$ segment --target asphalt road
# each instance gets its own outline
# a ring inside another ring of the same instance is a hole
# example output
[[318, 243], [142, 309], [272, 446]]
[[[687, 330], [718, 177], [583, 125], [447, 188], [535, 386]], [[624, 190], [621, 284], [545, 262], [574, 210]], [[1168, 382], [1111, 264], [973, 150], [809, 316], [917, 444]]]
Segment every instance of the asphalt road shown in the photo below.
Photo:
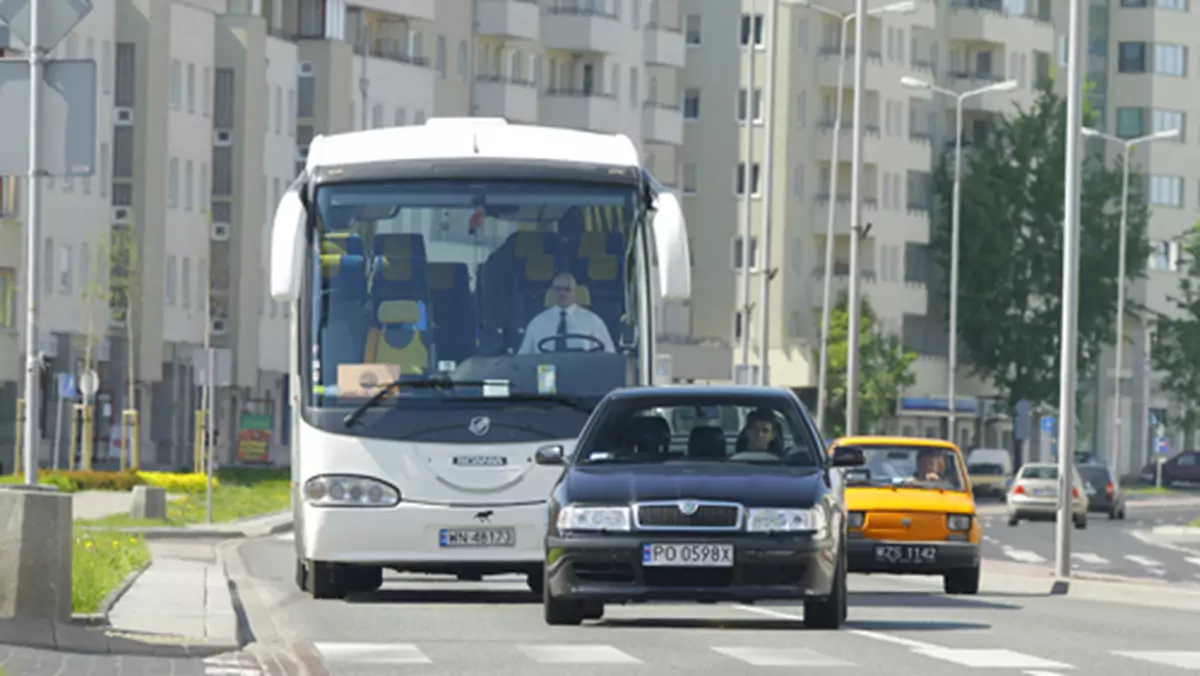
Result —
[[[1111, 520], [1106, 514], [1090, 514], [1087, 529], [1071, 529], [1072, 570], [1083, 572], [1200, 584], [1200, 548], [1194, 551], [1176, 547], [1165, 547], [1147, 540], [1146, 533], [1158, 525], [1180, 525], [1188, 523], [1200, 516], [1200, 507], [1189, 508], [1149, 506], [1129, 506], [1124, 520]], [[1001, 503], [980, 502], [981, 522], [984, 529], [984, 557], [1052, 566], [1055, 559], [1055, 523], [1022, 521], [1017, 527], [1008, 527]]]
[[839, 631], [804, 630], [801, 606], [790, 604], [744, 606], [675, 604], [610, 607], [603, 621], [576, 627], [549, 627], [543, 622], [539, 598], [527, 592], [522, 578], [491, 578], [479, 583], [459, 583], [445, 578], [388, 576], [382, 591], [345, 600], [314, 601], [292, 585], [292, 546], [285, 537], [246, 543], [242, 550], [258, 595], [272, 610], [274, 623], [294, 647], [333, 674], [393, 674], [509, 676], [528, 675], [688, 674], [722, 676], [792, 668], [819, 673], [865, 673], [871, 670], [926, 676], [959, 675], [970, 668], [1038, 676], [1082, 670], [1098, 675], [1175, 674], [1200, 669], [1200, 649], [1195, 640], [1200, 608], [1154, 608], [989, 588], [985, 572], [984, 591], [979, 597], [946, 597], [932, 581], [880, 576], [852, 576], [849, 625]]

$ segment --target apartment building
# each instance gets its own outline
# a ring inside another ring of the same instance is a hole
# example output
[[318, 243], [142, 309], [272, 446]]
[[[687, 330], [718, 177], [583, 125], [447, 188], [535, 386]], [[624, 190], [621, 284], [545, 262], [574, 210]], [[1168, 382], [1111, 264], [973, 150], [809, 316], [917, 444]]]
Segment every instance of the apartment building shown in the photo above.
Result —
[[[768, 312], [769, 379], [771, 384], [807, 389], [816, 385], [826, 228], [833, 207], [835, 246], [835, 294], [848, 286], [850, 236], [852, 68], [846, 65], [842, 129], [838, 157], [831, 156], [843, 21], [830, 13], [850, 13], [855, 7], [849, 0], [825, 0], [826, 11], [781, 1], [773, 45], [768, 35], [769, 0], [685, 0], [683, 10], [688, 52], [683, 85], [685, 128], [680, 187], [693, 236], [696, 268], [713, 272], [696, 278], [692, 316], [693, 335], [736, 347], [742, 331], [749, 330], [753, 361], [762, 340], [755, 315], [763, 269], [772, 271]], [[917, 381], [901, 405], [895, 431], [911, 434], [942, 434], [946, 409], [947, 343], [940, 286], [925, 250], [930, 236], [931, 173], [936, 158], [954, 139], [954, 100], [900, 85], [904, 75], [925, 79], [951, 90], [966, 90], [1011, 77], [1020, 83], [1018, 91], [972, 98], [965, 107], [964, 139], [986, 133], [990, 118], [1010, 110], [1013, 102], [1029, 105], [1037, 77], [1048, 72], [1054, 47], [1054, 30], [1048, 1], [919, 0], [914, 12], [874, 14], [866, 27], [862, 217], [871, 226], [861, 243], [863, 290], [887, 330], [900, 335], [921, 355], [915, 369]], [[973, 395], [989, 395], [987, 385], [964, 377], [959, 380], [960, 440], [968, 442], [982, 405]], [[767, 56], [777, 49], [772, 105], [775, 122], [770, 179], [764, 161]], [[751, 312], [745, 322], [736, 277], [743, 249], [749, 251]], [[766, 261], [760, 246], [763, 210], [770, 208], [771, 254]], [[751, 116], [750, 169], [746, 171], [745, 116]], [[740, 227], [748, 214], [752, 234], [748, 248], [740, 240]], [[852, 57], [856, 48], [852, 21], [845, 52]], [[747, 87], [748, 59], [754, 59], [753, 87]], [[837, 171], [836, 195], [830, 178]]]
[[[216, 349], [218, 447], [222, 463], [239, 461], [236, 438], [246, 414], [270, 421], [272, 455], [288, 443], [286, 369], [287, 308], [270, 300], [265, 282], [270, 219], [280, 196], [303, 165], [314, 135], [423, 122], [428, 116], [499, 116], [514, 121], [625, 133], [641, 144], [647, 164], [663, 184], [678, 186], [684, 126], [680, 85], [686, 52], [678, 0], [98, 0], [92, 13], [59, 45], [54, 58], [95, 58], [99, 74], [97, 174], [89, 179], [44, 181], [42, 351], [48, 361], [42, 380], [42, 462], [53, 463], [59, 373], [79, 373], [88, 363], [100, 374], [96, 434], [99, 459], [116, 457], [122, 411], [131, 407], [129, 391], [140, 416], [142, 461], [158, 465], [187, 466], [206, 363], [201, 349], [207, 330]], [[13, 356], [0, 362], [0, 447], [12, 448], [22, 362], [20, 334], [23, 179], [5, 178], [0, 185], [0, 349]], [[687, 339], [687, 305], [668, 308], [663, 324], [680, 351], [677, 368], [705, 363], [705, 347]], [[0, 46], [19, 51], [2, 32]]]

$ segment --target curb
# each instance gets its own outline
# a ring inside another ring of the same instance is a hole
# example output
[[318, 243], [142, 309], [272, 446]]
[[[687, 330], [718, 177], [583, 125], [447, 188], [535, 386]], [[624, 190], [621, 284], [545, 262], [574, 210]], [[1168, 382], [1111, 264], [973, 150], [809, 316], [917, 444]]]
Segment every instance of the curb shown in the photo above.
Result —
[[104, 627], [109, 626], [109, 617], [112, 609], [134, 583], [150, 566], [150, 562], [133, 571], [114, 589], [102, 601], [96, 613], [73, 614], [70, 623], [79, 626]]
[[242, 647], [235, 642], [105, 631], [52, 620], [26, 618], [16, 619], [0, 618], [0, 644], [65, 652], [90, 654], [128, 655], [182, 658], [205, 657], [238, 650]]
[[249, 528], [213, 527], [188, 527], [113, 528], [95, 527], [86, 527], [81, 530], [93, 532], [100, 531], [140, 536], [147, 540], [236, 539], [269, 536], [291, 531], [293, 527], [291, 519], [265, 527], [252, 523], [256, 521], [282, 517], [289, 514], [289, 510], [229, 523], [232, 524], [250, 524]]

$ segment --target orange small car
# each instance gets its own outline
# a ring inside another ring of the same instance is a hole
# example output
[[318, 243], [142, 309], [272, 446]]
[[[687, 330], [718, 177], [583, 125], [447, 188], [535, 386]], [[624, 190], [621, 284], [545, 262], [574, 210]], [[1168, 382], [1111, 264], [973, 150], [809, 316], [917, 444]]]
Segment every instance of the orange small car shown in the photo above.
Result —
[[962, 454], [953, 443], [937, 439], [877, 436], [856, 436], [835, 439], [828, 452], [840, 447], [854, 447], [862, 450], [865, 460], [864, 466], [844, 470], [846, 507], [848, 514], [849, 568], [850, 572], [927, 575], [941, 575], [944, 580], [944, 591], [949, 594], [976, 594], [979, 590], [981, 529]]

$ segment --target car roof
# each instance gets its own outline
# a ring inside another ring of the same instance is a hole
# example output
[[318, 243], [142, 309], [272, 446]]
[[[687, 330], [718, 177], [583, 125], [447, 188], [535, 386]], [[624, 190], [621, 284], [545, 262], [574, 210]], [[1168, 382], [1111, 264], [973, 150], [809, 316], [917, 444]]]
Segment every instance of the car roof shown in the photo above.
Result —
[[622, 388], [612, 392], [605, 398], [610, 401], [626, 401], [633, 400], [651, 402], [655, 400], [719, 400], [724, 398], [743, 400], [760, 399], [765, 402], [794, 401], [795, 396], [789, 389], [757, 386], [729, 385], [712, 386], [708, 385], [673, 385], [669, 386], [646, 386]]
[[957, 450], [957, 446], [953, 443], [942, 439], [900, 436], [874, 435], [854, 435], [834, 439], [834, 445], [844, 445], [848, 446], [859, 445], [883, 445], [921, 447], [930, 447]]

